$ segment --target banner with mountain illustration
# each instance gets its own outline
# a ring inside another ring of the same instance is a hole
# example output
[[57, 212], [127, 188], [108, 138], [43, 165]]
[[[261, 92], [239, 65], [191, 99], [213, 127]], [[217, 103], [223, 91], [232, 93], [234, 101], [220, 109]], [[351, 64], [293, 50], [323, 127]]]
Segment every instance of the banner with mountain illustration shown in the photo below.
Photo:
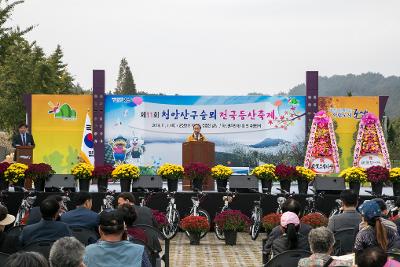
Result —
[[50, 164], [57, 173], [70, 173], [71, 167], [77, 163], [81, 149], [83, 131], [85, 127], [86, 115], [92, 116], [92, 95], [32, 95], [32, 117], [31, 130], [35, 140], [36, 145], [34, 151], [34, 162], [39, 163], [44, 162]]
[[257, 157], [261, 154], [272, 153], [288, 147], [295, 143], [304, 142], [305, 136], [305, 96], [299, 96], [151, 96], [107, 95], [105, 99], [105, 162], [113, 164], [127, 162], [137, 164], [141, 166], [157, 166], [165, 162], [176, 163], [181, 163], [182, 144], [191, 133], [193, 124], [198, 123], [202, 126], [202, 132], [208, 140], [216, 144], [216, 159], [217, 163], [234, 166], [243, 166], [250, 167], [248, 157]]

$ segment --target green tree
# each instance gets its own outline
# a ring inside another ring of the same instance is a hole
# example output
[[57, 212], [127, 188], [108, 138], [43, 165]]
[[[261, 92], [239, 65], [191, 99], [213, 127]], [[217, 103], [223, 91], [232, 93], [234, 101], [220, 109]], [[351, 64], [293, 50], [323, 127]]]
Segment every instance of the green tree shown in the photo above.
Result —
[[126, 58], [122, 58], [121, 62], [120, 63], [119, 72], [117, 80], [117, 86], [115, 90], [115, 94], [120, 95], [128, 95], [137, 94], [136, 87], [133, 76], [127, 61]]

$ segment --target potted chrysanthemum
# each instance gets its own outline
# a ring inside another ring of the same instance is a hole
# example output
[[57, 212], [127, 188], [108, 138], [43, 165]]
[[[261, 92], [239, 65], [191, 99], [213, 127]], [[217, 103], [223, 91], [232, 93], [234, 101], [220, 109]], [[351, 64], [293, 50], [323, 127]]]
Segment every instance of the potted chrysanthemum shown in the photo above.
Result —
[[111, 165], [106, 165], [108, 164], [104, 165], [95, 166], [93, 172], [93, 178], [97, 179], [97, 182], [98, 192], [106, 192], [108, 187], [108, 181], [112, 176], [112, 172], [114, 169], [115, 168]]
[[264, 164], [257, 167], [252, 170], [251, 174], [261, 181], [263, 193], [271, 193], [272, 185], [273, 181], [277, 181], [278, 178], [275, 174], [276, 167], [272, 164]]
[[300, 219], [301, 223], [310, 225], [312, 228], [316, 228], [329, 225], [328, 224], [328, 218], [324, 215], [320, 213], [316, 212], [317, 213], [310, 213], [304, 216]]
[[160, 175], [163, 179], [167, 180], [168, 189], [170, 192], [177, 191], [178, 185], [178, 180], [182, 178], [184, 173], [184, 169], [183, 166], [177, 164], [165, 163], [158, 169], [157, 174]]
[[210, 226], [208, 221], [206, 217], [189, 215], [181, 220], [180, 225], [181, 229], [187, 232], [190, 240], [190, 244], [193, 245], [199, 245], [200, 243], [201, 235], [209, 231]]
[[6, 170], [7, 170], [10, 165], [10, 163], [6, 162], [1, 162], [0, 165], [0, 190], [7, 190], [9, 186], [9, 181], [5, 179], [4, 174]]
[[349, 167], [341, 172], [338, 177], [342, 177], [346, 180], [345, 181], [349, 183], [349, 188], [355, 192], [358, 196], [359, 192], [361, 183], [365, 183], [367, 180], [367, 175], [366, 170], [360, 167]]
[[203, 163], [190, 163], [192, 164], [185, 165], [184, 168], [184, 175], [191, 180], [192, 180], [192, 184], [193, 190], [202, 190], [202, 187], [204, 179], [211, 174], [211, 168], [205, 164]]
[[389, 173], [389, 179], [393, 186], [393, 195], [396, 196], [400, 196], [400, 168], [398, 167], [394, 168], [392, 168]]
[[366, 169], [367, 179], [371, 184], [372, 190], [376, 195], [380, 195], [382, 194], [383, 184], [387, 181], [389, 180], [389, 169], [386, 168], [381, 166], [373, 166]]
[[228, 178], [232, 175], [233, 172], [231, 168], [223, 165], [217, 165], [212, 168], [211, 169], [211, 176], [216, 180], [217, 186], [217, 191], [220, 192], [224, 192], [226, 191], [227, 183]]
[[130, 191], [132, 180], [136, 180], [139, 179], [140, 174], [140, 170], [137, 166], [130, 164], [122, 164], [115, 167], [115, 168], [112, 172], [112, 179], [115, 180], [120, 180], [121, 192], [130, 192]]
[[71, 174], [74, 175], [74, 178], [79, 181], [79, 191], [89, 191], [89, 190], [94, 168], [92, 164], [80, 162], [71, 169]]
[[297, 174], [298, 174], [296, 178], [298, 183], [298, 190], [299, 194], [307, 194], [309, 182], [313, 181], [316, 175], [316, 174], [313, 170], [306, 168], [302, 166], [296, 166]]
[[281, 189], [286, 190], [284, 191], [290, 192], [290, 189], [291, 181], [295, 179], [298, 175], [296, 168], [297, 167], [281, 164], [280, 164], [276, 166], [275, 170], [275, 174], [280, 182]]
[[[24, 164], [20, 163], [12, 163], [7, 169], [4, 173], [4, 179], [15, 186], [20, 187], [24, 187], [25, 175], [25, 173], [28, 168], [28, 166]], [[19, 190], [21, 189], [16, 189]]]
[[215, 224], [222, 230], [224, 231], [225, 241], [225, 245], [236, 245], [237, 236], [237, 232], [240, 232], [245, 230], [247, 231], [251, 222], [249, 218], [239, 210], [227, 210], [217, 214], [214, 220]]
[[269, 213], [262, 218], [262, 223], [264, 228], [268, 235], [272, 230], [272, 229], [279, 225], [280, 225], [281, 213]]
[[52, 169], [51, 165], [44, 163], [39, 163], [37, 164], [30, 164], [27, 169], [25, 173], [26, 177], [32, 179], [34, 183], [35, 189], [35, 190], [40, 191], [44, 191], [45, 185], [46, 180], [50, 178], [52, 174], [56, 172]]

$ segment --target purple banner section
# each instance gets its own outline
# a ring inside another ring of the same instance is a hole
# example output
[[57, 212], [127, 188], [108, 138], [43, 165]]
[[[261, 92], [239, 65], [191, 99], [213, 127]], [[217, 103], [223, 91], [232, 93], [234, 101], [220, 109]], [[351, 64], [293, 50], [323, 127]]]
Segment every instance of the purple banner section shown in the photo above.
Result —
[[382, 120], [384, 113], [385, 109], [389, 96], [379, 96], [379, 112], [380, 120]]
[[306, 136], [307, 136], [312, 123], [313, 118], [315, 113], [318, 112], [318, 71], [307, 71], [306, 74]]
[[31, 94], [27, 94], [23, 96], [26, 113], [26, 117], [25, 122], [28, 126], [31, 131], [32, 128], [32, 118], [31, 120], [32, 114], [32, 96]]
[[104, 116], [105, 82], [105, 70], [93, 70], [93, 127], [94, 151], [95, 165], [97, 166], [104, 165]]

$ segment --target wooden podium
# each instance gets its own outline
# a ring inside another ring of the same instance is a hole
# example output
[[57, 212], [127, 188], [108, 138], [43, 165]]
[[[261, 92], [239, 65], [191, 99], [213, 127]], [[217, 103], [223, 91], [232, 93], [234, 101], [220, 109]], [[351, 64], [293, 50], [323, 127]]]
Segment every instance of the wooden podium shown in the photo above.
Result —
[[[190, 142], [184, 142], [182, 145], [182, 164], [184, 165], [197, 162], [203, 163], [211, 167], [215, 166], [215, 144], [211, 142], [205, 141], [194, 141]], [[214, 190], [214, 181], [211, 176], [205, 179], [203, 183], [203, 190]], [[183, 181], [183, 190], [186, 191], [192, 190], [191, 184], [191, 180], [184, 178]]]
[[[16, 152], [16, 162], [21, 163], [28, 165], [32, 163], [33, 161], [33, 146], [17, 146], [16, 149], [15, 154]], [[32, 187], [32, 180], [26, 177], [24, 187], [27, 189], [31, 189]]]

